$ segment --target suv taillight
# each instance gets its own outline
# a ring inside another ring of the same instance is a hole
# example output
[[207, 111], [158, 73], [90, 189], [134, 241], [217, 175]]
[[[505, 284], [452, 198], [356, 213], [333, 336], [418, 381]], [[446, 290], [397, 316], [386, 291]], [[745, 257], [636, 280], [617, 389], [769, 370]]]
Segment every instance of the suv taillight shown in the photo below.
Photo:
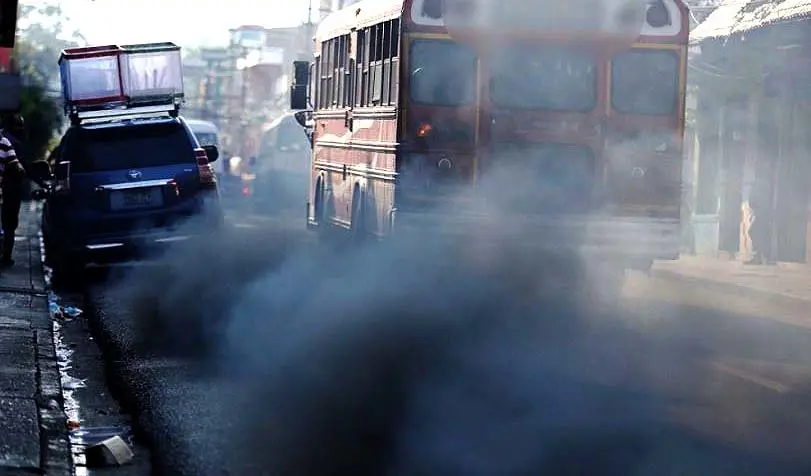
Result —
[[196, 164], [197, 164], [201, 185], [212, 187], [216, 186], [216, 177], [213, 168], [210, 163], [206, 152], [204, 149], [200, 148], [195, 150]]

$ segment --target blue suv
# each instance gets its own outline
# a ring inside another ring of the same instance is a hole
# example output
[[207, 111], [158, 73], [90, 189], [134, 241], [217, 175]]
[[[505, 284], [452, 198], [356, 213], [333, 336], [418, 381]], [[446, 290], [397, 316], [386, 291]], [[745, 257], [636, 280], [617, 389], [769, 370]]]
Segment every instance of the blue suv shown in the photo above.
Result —
[[51, 158], [55, 165], [50, 188], [39, 195], [46, 199], [43, 211], [42, 227], [47, 256], [55, 279], [74, 275], [91, 262], [100, 263], [118, 260], [138, 252], [171, 243], [208, 235], [223, 224], [223, 217], [216, 175], [211, 165], [219, 156], [216, 146], [201, 146], [182, 117], [170, 115], [154, 117], [119, 117], [98, 122], [75, 123], [67, 130]]

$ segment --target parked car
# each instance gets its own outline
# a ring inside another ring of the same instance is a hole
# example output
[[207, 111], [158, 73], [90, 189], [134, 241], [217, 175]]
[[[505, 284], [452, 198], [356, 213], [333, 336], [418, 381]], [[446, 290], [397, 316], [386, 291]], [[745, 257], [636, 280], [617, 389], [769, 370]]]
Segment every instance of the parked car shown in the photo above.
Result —
[[46, 200], [43, 212], [42, 227], [48, 260], [54, 270], [54, 278], [71, 276], [92, 262], [108, 262], [170, 243], [207, 235], [224, 222], [217, 180], [211, 164], [219, 158], [216, 145], [200, 145], [186, 122], [181, 117], [159, 116], [155, 117], [121, 117], [106, 121], [72, 125], [63, 136], [53, 158], [56, 164], [49, 189], [36, 194]]

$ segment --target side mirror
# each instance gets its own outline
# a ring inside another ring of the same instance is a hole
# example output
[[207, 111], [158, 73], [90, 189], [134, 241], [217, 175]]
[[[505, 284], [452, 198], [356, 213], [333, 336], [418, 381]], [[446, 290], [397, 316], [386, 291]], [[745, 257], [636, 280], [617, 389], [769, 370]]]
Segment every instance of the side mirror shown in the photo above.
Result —
[[213, 145], [207, 145], [202, 147], [205, 151], [208, 157], [209, 162], [213, 162], [217, 160], [219, 157], [219, 152], [217, 147]]
[[312, 117], [312, 111], [307, 110], [299, 111], [294, 113], [294, 117], [297, 122], [303, 127], [307, 127], [309, 122]]
[[53, 176], [50, 166], [46, 161], [42, 160], [38, 160], [31, 163], [28, 168], [28, 173], [30, 177], [39, 180], [51, 180]]
[[309, 77], [310, 73], [309, 68], [309, 62], [305, 61], [293, 61], [294, 77], [290, 93], [290, 108], [293, 110], [302, 110], [308, 108], [308, 93]]

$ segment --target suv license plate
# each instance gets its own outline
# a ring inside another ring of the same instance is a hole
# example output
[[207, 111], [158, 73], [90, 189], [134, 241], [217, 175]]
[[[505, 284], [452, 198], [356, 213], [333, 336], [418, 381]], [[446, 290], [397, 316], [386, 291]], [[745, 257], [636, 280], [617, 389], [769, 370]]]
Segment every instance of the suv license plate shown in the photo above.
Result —
[[117, 191], [111, 194], [111, 208], [114, 210], [122, 210], [157, 207], [162, 205], [162, 191], [158, 188], [149, 188], [145, 189], [141, 189], [121, 191]]

